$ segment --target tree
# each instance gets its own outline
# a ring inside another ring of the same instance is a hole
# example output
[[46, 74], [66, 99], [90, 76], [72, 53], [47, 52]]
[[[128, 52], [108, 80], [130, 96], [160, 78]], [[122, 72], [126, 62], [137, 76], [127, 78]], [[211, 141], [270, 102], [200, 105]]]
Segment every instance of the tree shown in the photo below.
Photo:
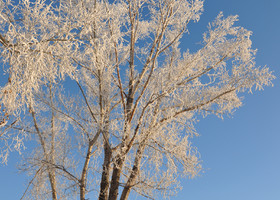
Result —
[[187, 50], [183, 53], [180, 48], [180, 42], [188, 31], [188, 24], [193, 21], [197, 22], [203, 10], [203, 0], [122, 0], [110, 1], [106, 0], [36, 1], [23, 0], [15, 4], [8, 1], [0, 1], [0, 28], [1, 58], [7, 82], [1, 87], [0, 95], [2, 112], [1, 125], [1, 158], [4, 163], [11, 149], [22, 150], [25, 138], [32, 141], [30, 148], [35, 148], [32, 154], [25, 154], [21, 168], [32, 176], [23, 198], [40, 199], [70, 199], [77, 195], [82, 200], [95, 191], [100, 200], [128, 199], [131, 190], [149, 199], [158, 194], [165, 196], [174, 194], [179, 187], [178, 177], [182, 176], [195, 177], [201, 169], [199, 157], [190, 140], [196, 133], [194, 126], [197, 116], [215, 114], [220, 117], [231, 113], [242, 104], [239, 93], [260, 89], [264, 86], [269, 85], [274, 77], [267, 67], [256, 67], [254, 60], [256, 51], [251, 48], [250, 31], [234, 25], [237, 20], [237, 16], [224, 17], [221, 12], [213, 23], [209, 24], [208, 30], [203, 36], [202, 48], [194, 52]]

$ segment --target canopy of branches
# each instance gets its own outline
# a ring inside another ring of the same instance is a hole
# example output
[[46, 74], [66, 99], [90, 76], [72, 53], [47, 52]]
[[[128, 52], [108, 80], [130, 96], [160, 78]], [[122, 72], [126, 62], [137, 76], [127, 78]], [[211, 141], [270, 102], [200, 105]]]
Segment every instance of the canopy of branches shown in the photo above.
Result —
[[0, 0], [0, 49], [4, 83], [0, 89], [1, 116], [0, 158], [6, 163], [10, 151], [24, 149], [24, 140], [32, 140], [33, 154], [24, 154], [24, 161], [20, 169], [29, 172], [31, 179], [23, 198], [30, 199], [73, 199], [76, 194], [81, 199], [97, 196], [104, 200], [127, 199], [132, 191], [148, 198], [152, 198], [159, 194], [166, 197], [175, 193], [180, 186], [178, 178], [182, 176], [195, 177], [201, 169], [199, 157], [190, 140], [196, 133], [193, 125], [199, 115], [215, 114], [221, 117], [225, 114], [230, 114], [242, 104], [239, 93], [259, 89], [270, 84], [274, 77], [267, 67], [256, 67], [254, 60], [256, 51], [251, 48], [250, 31], [234, 25], [237, 20], [237, 16], [224, 17], [222, 13], [208, 26], [208, 30], [203, 36], [201, 48], [195, 52], [184, 47], [184, 52], [179, 48], [181, 39], [188, 33], [188, 23], [198, 22], [203, 9], [203, 0], [80, 0], [40, 1], [22, 0], [14, 4], [9, 0]]

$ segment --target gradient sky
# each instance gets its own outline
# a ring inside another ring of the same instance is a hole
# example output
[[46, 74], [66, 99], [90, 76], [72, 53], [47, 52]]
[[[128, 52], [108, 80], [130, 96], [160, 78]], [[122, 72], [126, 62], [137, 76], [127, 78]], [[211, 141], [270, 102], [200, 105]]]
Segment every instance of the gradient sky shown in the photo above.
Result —
[[[204, 169], [200, 176], [192, 180], [182, 180], [183, 189], [177, 196], [170, 199], [179, 200], [280, 200], [280, 81], [279, 77], [280, 71], [280, 0], [205, 0], [204, 12], [199, 22], [195, 24], [191, 24], [189, 28], [190, 33], [182, 44], [180, 48], [194, 48], [199, 47], [198, 43], [202, 38], [202, 34], [206, 29], [208, 22], [212, 21], [222, 10], [225, 16], [238, 14], [240, 20], [237, 24], [253, 31], [252, 39], [253, 43], [253, 48], [258, 50], [256, 58], [257, 65], [263, 66], [267, 64], [277, 77], [274, 81], [274, 87], [268, 87], [263, 91], [257, 91], [252, 94], [244, 94], [244, 105], [231, 116], [220, 119], [214, 116], [211, 116], [201, 120], [196, 126], [200, 136], [193, 139], [193, 143], [198, 149], [201, 155], [202, 163]], [[27, 184], [25, 176], [17, 173], [15, 166], [19, 158], [18, 153], [12, 153], [9, 161], [8, 166], [0, 166], [0, 199], [11, 200], [20, 199]], [[130, 199], [142, 199], [139, 197], [134, 197]]]

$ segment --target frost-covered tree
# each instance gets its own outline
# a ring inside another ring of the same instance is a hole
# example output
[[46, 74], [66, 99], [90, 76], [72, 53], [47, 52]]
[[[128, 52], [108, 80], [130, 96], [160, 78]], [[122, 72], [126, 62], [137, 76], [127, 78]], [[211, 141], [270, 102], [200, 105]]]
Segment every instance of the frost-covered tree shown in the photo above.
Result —
[[221, 117], [225, 114], [230, 114], [242, 104], [240, 94], [269, 85], [274, 77], [266, 67], [256, 67], [254, 59], [256, 51], [251, 48], [250, 31], [234, 25], [237, 20], [237, 16], [224, 17], [222, 13], [208, 26], [208, 30], [203, 36], [201, 49], [194, 51], [190, 50], [180, 51], [180, 41], [187, 32], [189, 23], [198, 21], [203, 10], [203, 0], [80, 0], [40, 1], [22, 0], [14, 4], [9, 0], [0, 0], [0, 48], [4, 82], [0, 89], [1, 117], [0, 149], [2, 162], [6, 162], [9, 152], [14, 149], [22, 151], [25, 138], [29, 148], [34, 148], [33, 154], [25, 153], [21, 169], [29, 174], [31, 178], [23, 198], [38, 199], [74, 199], [76, 194], [81, 200], [97, 197], [101, 200], [127, 199], [132, 191], [150, 199], [159, 194], [165, 197], [175, 194], [179, 186], [179, 177], [195, 177], [201, 168], [196, 148], [191, 145], [190, 138], [196, 135], [194, 125], [197, 116], [213, 114]]

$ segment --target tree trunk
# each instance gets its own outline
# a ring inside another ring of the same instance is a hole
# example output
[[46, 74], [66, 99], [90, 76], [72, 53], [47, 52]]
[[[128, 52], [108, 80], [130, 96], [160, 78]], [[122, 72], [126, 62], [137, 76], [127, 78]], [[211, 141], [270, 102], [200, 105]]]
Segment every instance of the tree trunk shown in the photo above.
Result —
[[84, 165], [80, 181], [80, 200], [85, 200], [86, 190], [86, 183], [87, 179], [86, 177], [88, 169], [89, 161], [90, 161], [91, 153], [93, 146], [92, 142], [93, 141], [89, 142], [89, 144], [86, 157], [84, 164]]
[[57, 200], [57, 196], [56, 185], [55, 173], [49, 169], [49, 173], [48, 174], [49, 178], [52, 191], [52, 198], [53, 200]]
[[[50, 85], [49, 88], [50, 93], [51, 109], [51, 116], [52, 114], [51, 121], [51, 134], [52, 132], [51, 139], [51, 143], [50, 158], [50, 162], [51, 164], [55, 164], [55, 140], [56, 136], [55, 127], [55, 117], [53, 109], [53, 98], [52, 85]], [[52, 196], [53, 200], [57, 200], [56, 182], [56, 178], [54, 169], [52, 168], [50, 168], [49, 171], [49, 178], [52, 190]]]
[[[33, 120], [35, 128], [40, 140], [40, 143], [43, 149], [45, 160], [46, 158], [46, 161], [52, 164], [54, 164], [54, 148], [53, 144], [54, 140], [54, 134], [52, 134], [52, 139], [51, 160], [49, 160], [46, 148], [46, 146], [44, 138], [42, 135], [42, 133], [40, 130], [36, 119], [34, 110], [33, 110], [30, 105], [30, 111], [32, 115]], [[55, 173], [52, 168], [49, 167], [51, 166], [47, 166], [48, 175], [50, 182], [52, 193], [52, 198], [53, 200], [57, 200], [57, 196], [56, 185]], [[53, 126], [53, 121], [52, 124]]]
[[109, 200], [117, 200], [118, 194], [119, 185], [120, 177], [124, 160], [124, 159], [119, 156], [118, 157], [116, 163], [114, 165], [112, 176], [110, 188], [109, 195]]
[[100, 187], [99, 200], [108, 200], [108, 191], [110, 183], [109, 179], [110, 171], [110, 163], [112, 154], [110, 148], [106, 142], [105, 140], [104, 145], [104, 158], [103, 169], [101, 181]]
[[141, 160], [143, 151], [144, 151], [144, 145], [140, 145], [138, 149], [136, 155], [136, 156], [132, 170], [132, 171], [124, 188], [122, 192], [122, 194], [120, 200], [127, 200], [130, 193], [131, 189], [135, 183], [136, 181], [136, 179], [139, 173]]

